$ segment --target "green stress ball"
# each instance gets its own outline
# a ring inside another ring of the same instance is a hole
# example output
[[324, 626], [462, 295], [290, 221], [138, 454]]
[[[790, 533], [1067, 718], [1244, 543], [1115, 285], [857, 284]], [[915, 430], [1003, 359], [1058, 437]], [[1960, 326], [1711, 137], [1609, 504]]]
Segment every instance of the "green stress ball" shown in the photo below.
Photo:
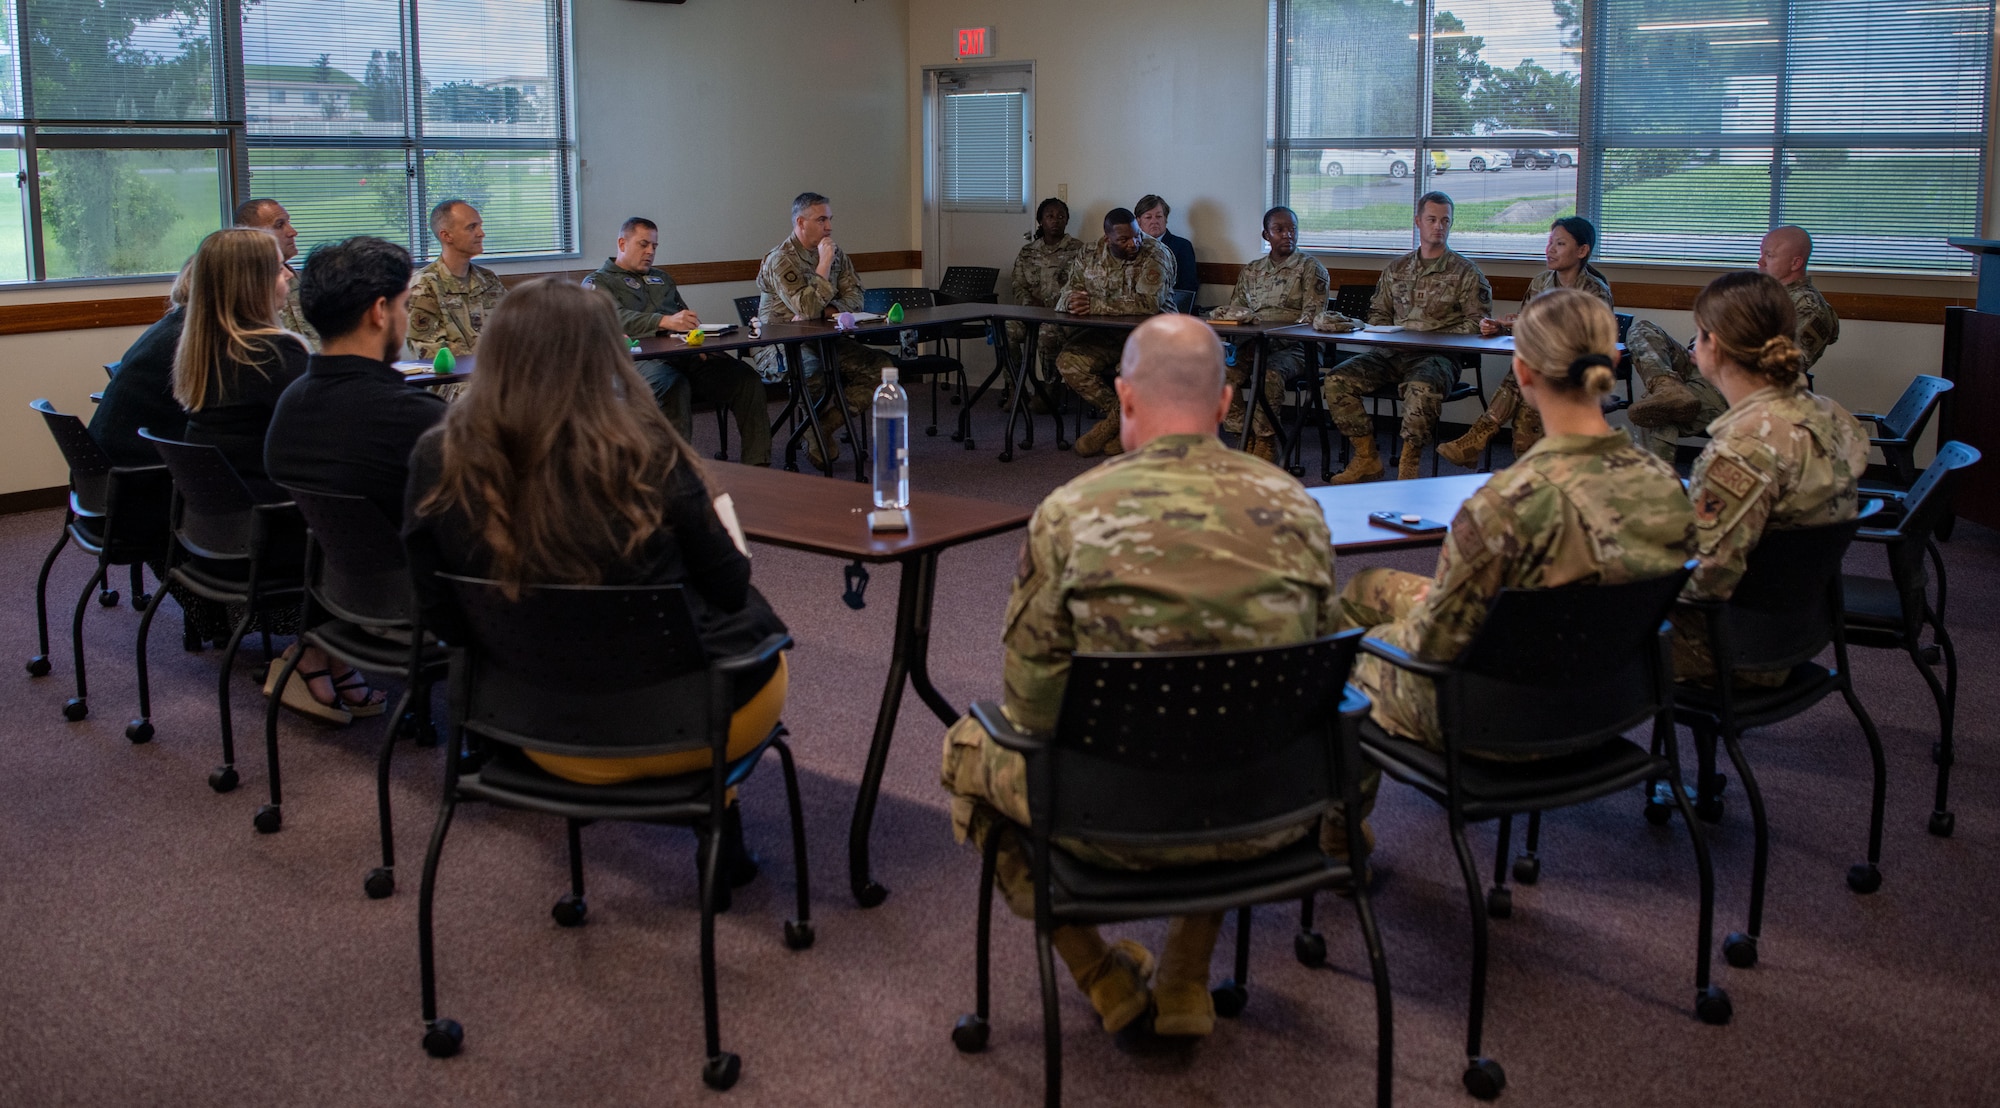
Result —
[[440, 347], [433, 358], [433, 371], [437, 374], [449, 374], [455, 371], [455, 358], [449, 347]]
[[886, 320], [890, 323], [901, 323], [904, 319], [904, 313], [902, 305], [899, 303], [891, 305], [886, 314]]

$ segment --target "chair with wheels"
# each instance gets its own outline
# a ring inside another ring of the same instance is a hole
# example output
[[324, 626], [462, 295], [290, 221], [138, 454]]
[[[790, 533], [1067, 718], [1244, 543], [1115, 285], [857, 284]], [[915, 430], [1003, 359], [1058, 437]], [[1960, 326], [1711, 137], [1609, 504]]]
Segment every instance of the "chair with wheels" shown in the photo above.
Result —
[[[392, 713], [377, 759], [377, 800], [382, 863], [367, 874], [363, 887], [371, 899], [385, 898], [394, 892], [394, 847], [388, 782], [393, 748], [396, 739], [408, 736], [427, 746], [436, 742], [431, 717], [431, 689], [449, 661], [445, 649], [421, 629], [412, 592], [408, 560], [398, 530], [365, 497], [287, 488], [308, 526], [300, 636], [302, 645], [316, 647], [339, 663], [368, 673], [401, 672], [406, 688]], [[283, 692], [304, 654], [300, 649], [283, 662], [267, 707], [265, 722], [269, 801], [257, 810], [253, 823], [258, 832], [273, 833], [282, 827], [282, 796], [277, 720]]]
[[[998, 268], [973, 266], [953, 266], [946, 269], [934, 294], [934, 302], [939, 305], [974, 303], [996, 304], [999, 300], [996, 288], [1000, 272]], [[988, 323], [957, 323], [938, 328], [938, 337], [951, 343], [951, 355], [963, 362], [962, 344], [966, 340], [978, 340], [990, 343], [995, 349], [995, 371], [1001, 368], [1001, 346]], [[960, 403], [956, 396], [953, 403]]]
[[[237, 652], [247, 631], [302, 596], [303, 524], [292, 502], [258, 503], [219, 447], [168, 440], [142, 428], [138, 433], [156, 446], [174, 482], [165, 580], [202, 599], [241, 610], [229, 636], [219, 670], [218, 693], [222, 762], [207, 778], [214, 792], [231, 792], [240, 781], [235, 767], [230, 682]], [[151, 720], [147, 645], [150, 627], [168, 591], [156, 589], [140, 623], [137, 642], [139, 714], [126, 728], [126, 737], [137, 744], [150, 740], [156, 731]], [[263, 638], [266, 665], [271, 656], [268, 631]]]
[[56, 411], [47, 399], [36, 399], [30, 406], [43, 418], [65, 459], [70, 473], [70, 492], [58, 541], [44, 558], [35, 588], [39, 652], [25, 666], [30, 676], [41, 677], [51, 672], [46, 588], [56, 557], [73, 540], [81, 551], [95, 557], [98, 565], [75, 602], [71, 622], [72, 651], [77, 693], [63, 705], [64, 719], [75, 722], [88, 716], [88, 699], [82, 623], [90, 595], [96, 591], [100, 605], [111, 608], [120, 601], [117, 590], [105, 588], [111, 568], [129, 565], [133, 605], [143, 610], [152, 599], [144, 590], [144, 565], [160, 565], [167, 545], [167, 515], [171, 497], [170, 479], [164, 466], [117, 466], [91, 435], [81, 418]]
[[[745, 754], [732, 760], [726, 753], [737, 678], [771, 664], [790, 638], [773, 634], [748, 655], [709, 661], [697, 637], [681, 586], [533, 586], [510, 601], [496, 582], [439, 574], [448, 594], [449, 618], [438, 629], [450, 644], [450, 733], [444, 794], [424, 863], [418, 909], [424, 1050], [436, 1058], [457, 1054], [464, 1036], [459, 1023], [438, 1016], [432, 915], [439, 857], [458, 804], [477, 801], [566, 819], [572, 890], [557, 902], [551, 914], [565, 928], [586, 922], [580, 828], [593, 820], [617, 820], [691, 827], [698, 834], [701, 970], [706, 1053], [702, 1079], [714, 1089], [728, 1089], [740, 1075], [740, 1058], [720, 1048], [714, 929], [727, 795], [749, 778], [767, 750], [777, 749], [785, 778], [796, 872], [797, 917], [783, 927], [787, 947], [801, 951], [813, 943], [803, 819], [793, 759], [781, 723]], [[543, 771], [524, 751], [573, 756], [637, 757], [707, 750], [713, 763], [698, 771], [608, 785], [582, 785]]]
[[[1980, 452], [1962, 442], [1947, 442], [1905, 495], [1902, 514], [1888, 527], [1863, 527], [1855, 534], [1858, 541], [1882, 546], [1887, 557], [1889, 577], [1843, 575], [1844, 626], [1849, 645], [1905, 651], [1930, 690], [1939, 716], [1939, 735], [1931, 753], [1937, 769], [1933, 808], [1927, 824], [1931, 835], [1950, 837], [1956, 820], [1948, 805], [1949, 774], [1955, 759], [1954, 730], [1957, 685], [1957, 658], [1943, 618], [1946, 589], [1944, 565], [1934, 538], [1940, 523], [1947, 518], [1966, 469], [1981, 460]], [[1934, 607], [1930, 601], [1926, 558], [1936, 569], [1937, 601]], [[1946, 671], [1942, 684], [1932, 669], [1941, 663]], [[1924, 643], [1925, 626], [1930, 628], [1930, 643]]]
[[1915, 465], [1915, 452], [1944, 394], [1953, 388], [1953, 382], [1936, 376], [1916, 375], [1888, 413], [1859, 412], [1853, 413], [1857, 419], [1873, 424], [1879, 434], [1870, 436], [1870, 445], [1881, 451], [1890, 478], [1878, 488], [1875, 482], [1864, 482], [1863, 489], [1865, 495], [1880, 495], [1885, 491], [1907, 490], [1916, 483], [1920, 472]]
[[[930, 328], [918, 333], [917, 342], [932, 340], [939, 353], [927, 354], [918, 353], [913, 357], [892, 354], [892, 360], [904, 382], [927, 379], [931, 386], [931, 422], [926, 428], [926, 435], [935, 436], [938, 431], [938, 387], [940, 379], [953, 378], [959, 396], [967, 395], [965, 370], [961, 360], [942, 354], [946, 337]], [[886, 314], [890, 307], [900, 305], [905, 311], [934, 307], [933, 291], [925, 288], [892, 288], [864, 290], [864, 311]], [[902, 345], [898, 335], [876, 334], [862, 340], [872, 345], [894, 348]]]
[[[1482, 1053], [1489, 918], [1509, 918], [1513, 896], [1505, 884], [1513, 816], [1529, 814], [1529, 852], [1514, 870], [1522, 884], [1535, 884], [1541, 870], [1535, 851], [1541, 813], [1598, 799], [1656, 778], [1679, 780], [1679, 749], [1672, 722], [1673, 686], [1666, 619], [1694, 563], [1672, 575], [1622, 584], [1533, 590], [1503, 589], [1472, 643], [1454, 663], [1429, 662], [1371, 637], [1360, 648], [1393, 666], [1434, 680], [1444, 747], [1442, 754], [1367, 721], [1361, 725], [1361, 751], [1391, 777], [1414, 787], [1445, 809], [1471, 910], [1473, 958], [1464, 1086], [1475, 1097], [1493, 1100], [1506, 1085], [1503, 1067]], [[1705, 837], [1690, 817], [1688, 829], [1699, 873], [1694, 1013], [1705, 1023], [1726, 1024], [1733, 1014], [1728, 994], [1710, 981], [1714, 878]], [[1478, 868], [1464, 835], [1467, 822], [1498, 820], [1494, 884], [1482, 897]], [[1622, 736], [1650, 720], [1654, 736], [1651, 751]], [[1691, 818], [1684, 792], [1670, 790]]]
[[734, 298], [733, 303], [739, 317], [739, 323], [747, 327], [757, 315], [761, 300], [761, 294]]
[[[1045, 1102], [1059, 1106], [1062, 1080], [1061, 1030], [1051, 935], [1060, 926], [1236, 911], [1235, 976], [1213, 991], [1218, 1015], [1234, 1018], [1246, 1005], [1251, 905], [1300, 899], [1329, 886], [1351, 887], [1374, 981], [1378, 1036], [1377, 1098], [1390, 1104], [1393, 1067], [1391, 1004], [1386, 961], [1364, 883], [1354, 880], [1367, 849], [1356, 827], [1347, 835], [1350, 864], [1321, 853], [1316, 826], [1293, 844], [1251, 860], [1140, 870], [1107, 868], [1086, 861], [1064, 844], [1079, 843], [1128, 849], [1229, 842], [1315, 821], [1335, 803], [1358, 804], [1354, 726], [1367, 713], [1367, 698], [1343, 688], [1361, 632], [1353, 631], [1297, 645], [1200, 653], [1075, 654], [1055, 732], [1038, 736], [1018, 731], [993, 702], [974, 703], [970, 711], [997, 744], [1025, 755], [1031, 828], [1000, 822], [983, 845], [976, 953], [976, 1011], [959, 1019], [951, 1037], [961, 1053], [982, 1051], [990, 1035], [989, 955], [993, 888], [1001, 836], [1013, 835], [1029, 855], [1035, 890], [1035, 926], [1044, 1022]], [[1324, 939], [1302, 929], [1294, 946], [1301, 961], [1324, 960]]]
[[[1623, 397], [1613, 395], [1606, 400], [1605, 409], [1606, 413], [1627, 409], [1635, 402], [1636, 385], [1631, 359], [1621, 351], [1614, 373], [1615, 380], [1624, 383], [1626, 392]], [[1625, 343], [1630, 329], [1636, 318], [1632, 313], [1614, 312], [1617, 328], [1618, 341], [1622, 347]]]
[[[1696, 811], [1710, 823], [1721, 819], [1723, 779], [1715, 772], [1715, 743], [1719, 735], [1740, 778], [1752, 813], [1754, 848], [1747, 930], [1726, 935], [1722, 950], [1730, 965], [1745, 969], [1757, 964], [1768, 862], [1769, 828], [1763, 797], [1740, 744], [1743, 732], [1795, 717], [1837, 691], [1863, 730], [1873, 763], [1873, 785], [1866, 861], [1850, 866], [1846, 882], [1855, 893], [1871, 894], [1881, 887], [1880, 860], [1885, 791], [1885, 755], [1876, 727], [1852, 688], [1845, 630], [1842, 561], [1855, 534], [1877, 508], [1871, 500], [1854, 520], [1811, 527], [1766, 531], [1748, 558], [1744, 574], [1728, 601], [1681, 601], [1682, 618], [1703, 627], [1716, 673], [1713, 686], [1684, 681], [1676, 687], [1675, 719], [1694, 731], [1699, 762]], [[1745, 670], [1782, 673], [1783, 685], [1765, 688], [1740, 681], [1736, 674]], [[1677, 788], [1660, 788], [1649, 799], [1648, 818], [1661, 823], [1667, 816], [1660, 794], [1683, 792]], [[1812, 661], [1831, 644], [1835, 663], [1830, 669]]]

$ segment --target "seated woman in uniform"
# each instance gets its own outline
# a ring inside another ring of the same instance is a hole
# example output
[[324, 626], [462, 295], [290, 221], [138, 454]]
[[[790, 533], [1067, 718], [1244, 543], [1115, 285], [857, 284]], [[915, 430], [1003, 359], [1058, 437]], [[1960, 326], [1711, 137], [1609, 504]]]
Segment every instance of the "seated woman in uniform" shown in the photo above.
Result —
[[[1593, 222], [1578, 215], [1554, 220], [1545, 243], [1546, 269], [1532, 279], [1521, 301], [1524, 307], [1537, 296], [1556, 288], [1578, 289], [1600, 298], [1608, 308], [1615, 306], [1608, 280], [1590, 262], [1598, 236]], [[1488, 407], [1462, 438], [1437, 446], [1438, 454], [1457, 465], [1471, 467], [1502, 426], [1513, 420], [1513, 450], [1517, 459], [1528, 451], [1544, 434], [1540, 417], [1533, 408], [1522, 404], [1520, 390], [1510, 374], [1497, 387]], [[1480, 321], [1480, 333], [1487, 338], [1512, 333], [1519, 314]]]
[[[1808, 390], [1802, 372], [1806, 358], [1795, 338], [1796, 314], [1786, 287], [1763, 273], [1744, 271], [1717, 277], [1697, 298], [1693, 311], [1698, 332], [1692, 354], [1702, 374], [1729, 402], [1726, 413], [1708, 426], [1712, 439], [1694, 465], [1688, 491], [1695, 510], [1698, 568], [1683, 594], [1690, 599], [1727, 600], [1742, 577], [1749, 555], [1765, 531], [1807, 527], [1853, 519], [1858, 505], [1857, 481], [1867, 464], [1869, 440], [1859, 422], [1836, 402]], [[1676, 675], [1682, 680], [1712, 678], [1714, 670], [1699, 614], [1676, 613], [1674, 655]], [[1740, 673], [1737, 679], [1762, 684], [1782, 684], [1783, 673]]]
[[[1527, 303], [1515, 323], [1514, 371], [1525, 402], [1539, 413], [1549, 435], [1467, 500], [1454, 519], [1433, 578], [1384, 568], [1365, 568], [1349, 581], [1341, 596], [1343, 627], [1369, 626], [1372, 635], [1429, 661], [1449, 661], [1462, 653], [1482, 626], [1490, 601], [1503, 589], [1616, 584], [1673, 574], [1687, 561], [1694, 549], [1694, 514], [1673, 470], [1634, 445], [1625, 431], [1608, 426], [1598, 400], [1612, 389], [1617, 323], [1603, 301], [1584, 291], [1557, 288]], [[1356, 661], [1353, 681], [1373, 700], [1372, 717], [1384, 729], [1436, 749], [1443, 749], [1433, 682], [1365, 655]], [[1378, 772], [1364, 781], [1364, 817], [1372, 806]], [[1343, 841], [1337, 827], [1327, 846]]]
[[[553, 277], [519, 285], [489, 319], [480, 346], [476, 383], [417, 444], [411, 458], [405, 536], [426, 614], [438, 611], [443, 597], [432, 574], [437, 571], [493, 579], [512, 591], [528, 585], [683, 585], [703, 647], [716, 659], [746, 652], [785, 627], [751, 583], [751, 564], [718, 517], [695, 454], [655, 403], [636, 370], [609, 300], [589, 289]], [[710, 764], [706, 750], [649, 757], [607, 758], [562, 756], [530, 751], [527, 755], [551, 774], [592, 785], [689, 772]], [[782, 654], [762, 672], [741, 676], [728, 745], [732, 757], [753, 748], [779, 720], [786, 697], [787, 671]], [[756, 872], [741, 847], [741, 819], [732, 803], [724, 840], [725, 874], [739, 886]]]
[[[1052, 197], [1042, 200], [1036, 211], [1036, 228], [1027, 233], [1028, 242], [1020, 249], [1011, 272], [1011, 293], [1016, 304], [1053, 309], [1071, 267], [1086, 250], [1086, 244], [1066, 233], [1072, 215], [1065, 201]], [[1036, 363], [1045, 377], [1054, 373], [1055, 355], [1061, 343], [1061, 329], [1051, 323], [1040, 328]], [[1020, 365], [1025, 365], [1026, 324], [1010, 320], [1005, 326], [1009, 349]], [[1008, 395], [1004, 388], [1002, 408]]]

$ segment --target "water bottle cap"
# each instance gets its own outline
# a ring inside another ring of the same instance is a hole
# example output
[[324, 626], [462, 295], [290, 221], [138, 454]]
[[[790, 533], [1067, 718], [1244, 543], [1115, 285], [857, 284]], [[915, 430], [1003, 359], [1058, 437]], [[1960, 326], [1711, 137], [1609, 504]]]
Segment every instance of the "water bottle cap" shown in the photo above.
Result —
[[882, 370], [882, 380], [884, 384], [899, 384], [899, 368], [893, 367], [887, 367]]

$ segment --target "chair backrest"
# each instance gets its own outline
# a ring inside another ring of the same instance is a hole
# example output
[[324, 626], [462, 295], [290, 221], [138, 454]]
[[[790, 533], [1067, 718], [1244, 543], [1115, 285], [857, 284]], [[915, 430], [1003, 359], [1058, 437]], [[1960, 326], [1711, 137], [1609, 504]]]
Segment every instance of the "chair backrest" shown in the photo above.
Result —
[[1745, 571], [1725, 607], [1727, 666], [1734, 669], [1781, 669], [1812, 659], [1832, 641], [1843, 615], [1838, 591], [1843, 560], [1854, 534], [1881, 505], [1871, 500], [1854, 519], [1810, 527], [1765, 531], [1747, 559]]
[[1459, 750], [1489, 754], [1554, 756], [1594, 747], [1652, 717], [1665, 704], [1672, 683], [1661, 640], [1663, 625], [1695, 564], [1690, 562], [1672, 575], [1616, 584], [1501, 590], [1439, 699]]
[[1307, 822], [1336, 798], [1330, 746], [1360, 633], [1352, 631], [1306, 643], [1266, 648], [1196, 653], [1079, 654], [1073, 657], [1057, 728], [1048, 753], [1052, 792], [1047, 807], [1051, 835], [1111, 844], [1162, 845], [1228, 841]]
[[254, 497], [218, 447], [166, 439], [141, 427], [138, 435], [154, 444], [171, 475], [180, 506], [175, 529], [181, 545], [193, 553], [210, 559], [242, 559], [250, 557], [253, 534]]
[[1187, 290], [1178, 289], [1170, 291], [1175, 311], [1182, 314], [1188, 314], [1194, 311], [1195, 304], [1196, 290]]
[[901, 287], [864, 289], [864, 311], [883, 313], [892, 305], [900, 305], [906, 310], [933, 307], [935, 302], [933, 291], [927, 288]]
[[1636, 318], [1634, 314], [1630, 313], [1614, 312], [1617, 330], [1617, 341], [1623, 345], [1627, 340], [1630, 329]]
[[730, 709], [725, 692], [711, 673], [680, 586], [532, 586], [510, 601], [497, 582], [439, 573], [466, 632], [466, 641], [455, 643], [452, 691], [455, 710], [468, 730], [525, 748], [582, 755], [646, 755], [708, 747], [718, 726], [726, 733]]
[[406, 626], [413, 622], [414, 606], [407, 554], [397, 530], [376, 505], [365, 497], [286, 487], [306, 522], [313, 542], [308, 551], [306, 587], [315, 602], [336, 618], [369, 626]]
[[57, 412], [47, 399], [37, 399], [30, 406], [42, 416], [71, 470], [70, 509], [80, 522], [93, 531], [102, 548], [117, 561], [156, 557], [165, 548], [172, 488], [164, 466], [117, 466], [101, 447], [78, 416]]
[[1954, 439], [1942, 445], [1934, 459], [1905, 495], [1902, 514], [1893, 530], [1896, 537], [1887, 548], [1892, 575], [1902, 591], [1922, 591], [1928, 580], [1924, 559], [1925, 549], [1949, 512], [1964, 478], [1963, 471], [1981, 460], [1981, 451]]
[[738, 315], [740, 323], [747, 326], [757, 315], [761, 300], [761, 294], [734, 298], [733, 302]]
[[973, 266], [953, 266], [947, 268], [941, 279], [937, 292], [956, 298], [977, 299], [994, 295], [1000, 271], [996, 268]]
[[1342, 284], [1337, 287], [1335, 295], [1331, 298], [1329, 306], [1331, 310], [1353, 318], [1364, 318], [1371, 305], [1377, 287], [1373, 284]]
[[1951, 381], [1931, 375], [1916, 375], [1892, 409], [1882, 417], [1881, 428], [1884, 437], [1899, 439], [1909, 442], [1921, 437], [1943, 394], [1954, 387]]
[[91, 435], [82, 420], [77, 416], [58, 412], [47, 399], [36, 399], [30, 407], [41, 415], [69, 468], [73, 509], [80, 515], [97, 516], [105, 514], [108, 501], [108, 490], [113, 461]]

